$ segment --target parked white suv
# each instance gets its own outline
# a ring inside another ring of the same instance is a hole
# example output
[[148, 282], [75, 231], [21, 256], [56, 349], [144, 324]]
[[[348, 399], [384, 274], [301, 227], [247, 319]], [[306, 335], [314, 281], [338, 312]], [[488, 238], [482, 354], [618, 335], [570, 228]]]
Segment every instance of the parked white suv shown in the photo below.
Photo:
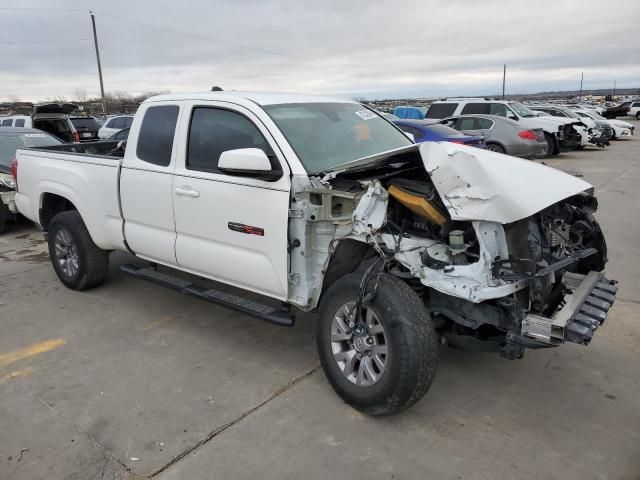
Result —
[[433, 102], [425, 115], [425, 119], [442, 119], [447, 117], [468, 114], [488, 114], [506, 117], [516, 121], [527, 129], [538, 128], [544, 130], [547, 143], [547, 156], [555, 155], [563, 151], [571, 150], [586, 143], [586, 134], [583, 139], [582, 130], [587, 128], [579, 120], [548, 117], [542, 117], [522, 104], [514, 101], [496, 100], [485, 98], [448, 98]]
[[123, 129], [130, 127], [134, 117], [130, 115], [119, 115], [107, 119], [104, 125], [99, 129], [98, 135], [100, 139], [105, 139], [109, 138], [116, 133]]
[[640, 100], [636, 100], [631, 103], [628, 113], [628, 116], [630, 116], [634, 117], [639, 120], [640, 120]]

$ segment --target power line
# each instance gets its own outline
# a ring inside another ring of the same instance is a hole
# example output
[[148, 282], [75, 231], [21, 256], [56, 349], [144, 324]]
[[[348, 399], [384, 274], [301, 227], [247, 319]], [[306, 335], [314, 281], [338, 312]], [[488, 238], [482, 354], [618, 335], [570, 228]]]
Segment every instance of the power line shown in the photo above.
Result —
[[9, 41], [11, 42], [0, 42], [0, 45], [8, 46], [21, 45], [42, 44], [65, 43], [72, 42], [89, 41], [89, 38], [82, 38], [78, 39], [52, 40], [31, 41], [23, 42], [21, 41], [17, 42]]

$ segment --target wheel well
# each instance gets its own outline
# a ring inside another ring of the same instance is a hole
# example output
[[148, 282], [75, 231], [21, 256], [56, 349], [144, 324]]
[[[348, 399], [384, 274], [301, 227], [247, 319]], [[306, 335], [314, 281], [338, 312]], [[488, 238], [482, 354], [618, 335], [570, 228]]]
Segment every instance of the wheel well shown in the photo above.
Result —
[[43, 197], [39, 215], [40, 224], [45, 231], [48, 230], [48, 226], [55, 215], [61, 212], [68, 211], [77, 210], [74, 204], [67, 199], [59, 195], [50, 193], [45, 193]]
[[330, 285], [343, 276], [353, 272], [357, 271], [362, 267], [367, 265], [369, 260], [376, 258], [378, 254], [373, 247], [365, 243], [355, 240], [347, 239], [339, 242], [330, 259], [324, 278], [322, 289], [326, 290]]
[[506, 150], [505, 146], [501, 143], [497, 141], [493, 140], [486, 142], [486, 145], [490, 145], [492, 144], [500, 147], [504, 150], [506, 151]]

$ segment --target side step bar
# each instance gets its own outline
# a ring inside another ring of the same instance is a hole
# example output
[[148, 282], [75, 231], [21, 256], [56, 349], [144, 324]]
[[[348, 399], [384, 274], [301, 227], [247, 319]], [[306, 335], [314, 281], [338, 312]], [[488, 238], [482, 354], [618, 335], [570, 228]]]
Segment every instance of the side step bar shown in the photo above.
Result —
[[237, 295], [213, 289], [208, 289], [195, 285], [188, 281], [156, 270], [152, 268], [143, 268], [128, 264], [120, 266], [122, 271], [134, 276], [177, 291], [181, 293], [197, 297], [247, 314], [277, 325], [291, 327], [295, 324], [295, 317], [287, 311], [246, 299]]

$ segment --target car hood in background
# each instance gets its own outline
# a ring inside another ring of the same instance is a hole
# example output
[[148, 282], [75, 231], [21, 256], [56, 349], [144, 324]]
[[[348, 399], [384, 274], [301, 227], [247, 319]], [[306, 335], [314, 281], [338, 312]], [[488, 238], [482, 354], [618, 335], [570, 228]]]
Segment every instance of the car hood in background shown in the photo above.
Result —
[[591, 188], [591, 184], [556, 169], [533, 162], [485, 150], [444, 142], [425, 142], [420, 145], [419, 150], [425, 166], [452, 219], [460, 221], [480, 220], [496, 222], [504, 224], [526, 218], [553, 204]]

